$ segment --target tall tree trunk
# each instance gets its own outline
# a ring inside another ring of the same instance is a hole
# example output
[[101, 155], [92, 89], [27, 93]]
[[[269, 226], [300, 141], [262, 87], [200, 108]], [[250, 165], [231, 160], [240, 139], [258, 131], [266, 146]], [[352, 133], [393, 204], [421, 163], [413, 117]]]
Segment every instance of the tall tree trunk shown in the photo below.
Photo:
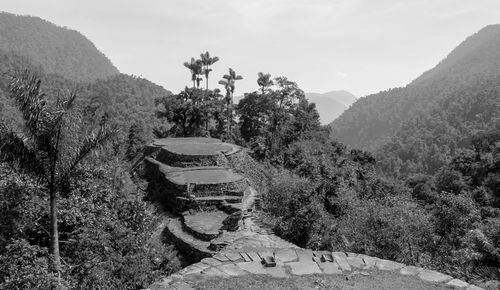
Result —
[[50, 219], [51, 237], [50, 241], [51, 263], [52, 272], [57, 275], [58, 286], [60, 283], [60, 262], [59, 239], [58, 229], [57, 206], [56, 176], [55, 178], [58, 159], [58, 150], [59, 144], [61, 137], [61, 123], [59, 125], [57, 133], [55, 146], [52, 158], [52, 162], [50, 172], [49, 192], [50, 198]]
[[229, 103], [228, 118], [228, 129], [229, 139], [231, 143], [233, 142], [232, 137], [232, 117], [233, 99], [233, 92], [231, 92], [230, 97]]
[[51, 256], [50, 263], [51, 271], [57, 275], [59, 284], [60, 280], [60, 262], [59, 239], [58, 229], [57, 206], [57, 194], [53, 182], [55, 181], [51, 181], [50, 189], [50, 225], [51, 229], [50, 244], [50, 248]]

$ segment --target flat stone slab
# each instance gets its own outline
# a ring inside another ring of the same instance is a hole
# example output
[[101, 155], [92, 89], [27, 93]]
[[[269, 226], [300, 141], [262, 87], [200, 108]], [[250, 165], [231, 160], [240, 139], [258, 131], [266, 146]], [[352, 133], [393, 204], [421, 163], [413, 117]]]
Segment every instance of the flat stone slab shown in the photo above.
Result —
[[242, 259], [246, 262], [252, 262], [253, 260], [244, 252], [240, 252], [240, 255], [244, 258]]
[[257, 252], [246, 252], [246, 253], [253, 261], [258, 262], [260, 263], [261, 259], [259, 255], [258, 256]]
[[208, 265], [213, 266], [223, 265], [222, 264], [222, 262], [216, 259], [212, 258], [204, 258], [206, 259], [202, 259], [201, 262]]
[[172, 289], [183, 290], [195, 290], [190, 285], [182, 281], [178, 281], [176, 282], [171, 284], [171, 286], [174, 288]]
[[202, 274], [208, 276], [219, 277], [224, 278], [231, 277], [228, 274], [214, 267], [209, 268], [202, 271]]
[[239, 253], [235, 253], [229, 252], [230, 253], [225, 253], [225, 255], [230, 261], [234, 262], [238, 261], [242, 261], [243, 259], [243, 258]]
[[265, 275], [267, 274], [266, 270], [263, 265], [259, 262], [242, 262], [235, 264], [243, 270], [253, 274], [258, 274]]
[[280, 249], [276, 251], [275, 251], [274, 255], [275, 255], [276, 260], [281, 262], [283, 263], [297, 261], [298, 259], [298, 257], [296, 253], [293, 249]]
[[464, 288], [470, 285], [470, 284], [466, 282], [459, 279], [454, 279], [445, 284], [454, 287], [460, 288]]
[[422, 270], [418, 275], [419, 278], [425, 281], [434, 282], [443, 282], [454, 279], [450, 276], [442, 273], [430, 270]]
[[324, 274], [342, 274], [342, 270], [341, 270], [336, 262], [321, 262], [321, 259], [317, 257], [316, 256], [313, 260], [315, 261]]
[[218, 253], [216, 254], [212, 257], [222, 262], [229, 261], [229, 260], [226, 256], [221, 253]]
[[365, 255], [358, 255], [358, 257], [362, 258], [365, 264], [364, 268], [362, 269], [370, 269], [374, 267], [375, 267], [376, 263], [379, 259], [378, 258]]
[[351, 267], [347, 260], [347, 258], [345, 254], [343, 255], [338, 252], [333, 252], [332, 255], [335, 261], [343, 271], [351, 271]]
[[306, 261], [290, 262], [285, 265], [290, 267], [290, 273], [293, 275], [298, 275], [317, 274], [321, 274], [322, 272], [317, 263], [313, 261], [312, 262], [312, 257], [310, 262]]
[[360, 257], [354, 256], [349, 256], [348, 254], [348, 257], [346, 259], [350, 266], [357, 268], [364, 268], [365, 266], [364, 260]]
[[231, 276], [238, 276], [247, 275], [248, 273], [236, 265], [231, 263], [232, 264], [226, 264], [218, 266], [217, 267], [218, 269]]
[[465, 289], [468, 290], [485, 290], [485, 289], [474, 285], [470, 285]]
[[313, 255], [313, 251], [312, 250], [299, 248], [300, 249], [295, 249], [295, 251], [299, 259], [299, 261], [310, 262], [312, 262]]
[[395, 270], [399, 269], [405, 266], [404, 264], [388, 260], [380, 259], [376, 262], [376, 267], [380, 270], [392, 271]]
[[425, 270], [419, 267], [411, 266], [406, 266], [402, 268], [401, 267], [400, 274], [405, 275], [416, 275]]
[[283, 267], [278, 266], [276, 267], [267, 267], [265, 268], [266, 274], [276, 278], [284, 278], [289, 277], [289, 275]]

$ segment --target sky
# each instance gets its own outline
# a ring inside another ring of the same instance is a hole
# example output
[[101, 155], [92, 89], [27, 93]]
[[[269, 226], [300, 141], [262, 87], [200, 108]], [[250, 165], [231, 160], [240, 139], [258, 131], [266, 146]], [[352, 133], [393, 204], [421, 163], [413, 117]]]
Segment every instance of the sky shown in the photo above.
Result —
[[486, 25], [500, 23], [500, 0], [494, 0], [141, 0], [42, 0], [0, 0], [0, 10], [16, 14], [37, 16], [53, 23], [79, 31], [95, 44], [121, 72], [143, 77], [163, 86], [175, 93], [190, 84], [190, 73], [182, 64], [205, 51], [220, 58], [210, 76], [211, 87], [218, 86], [217, 82], [231, 67], [244, 78], [236, 84], [236, 95], [257, 90], [256, 76], [258, 72], [270, 73], [274, 76], [285, 76], [294, 81], [306, 92], [326, 92], [334, 90], [346, 90], [360, 97], [387, 89], [406, 85], [425, 71], [433, 67], [466, 38]]

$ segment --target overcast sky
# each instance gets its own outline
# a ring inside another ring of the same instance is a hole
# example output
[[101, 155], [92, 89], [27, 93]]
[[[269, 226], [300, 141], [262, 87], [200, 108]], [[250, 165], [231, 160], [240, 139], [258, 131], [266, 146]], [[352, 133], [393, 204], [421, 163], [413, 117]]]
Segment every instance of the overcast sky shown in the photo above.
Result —
[[230, 66], [245, 78], [237, 84], [236, 95], [255, 90], [257, 86], [255, 79], [259, 70], [276, 76], [283, 75], [296, 82], [307, 92], [324, 92], [343, 89], [362, 96], [397, 86], [403, 86], [436, 64], [464, 39], [488, 24], [500, 23], [500, 0], [494, 0], [147, 0], [87, 0], [83, 1], [65, 0], [0, 0], [0, 9], [12, 13], [37, 16], [59, 25], [77, 30], [88, 38], [124, 73], [142, 76], [176, 93], [190, 82], [190, 73], [181, 65], [193, 56], [198, 57], [200, 52], [207, 50], [221, 59], [214, 67], [211, 82], [213, 87]]

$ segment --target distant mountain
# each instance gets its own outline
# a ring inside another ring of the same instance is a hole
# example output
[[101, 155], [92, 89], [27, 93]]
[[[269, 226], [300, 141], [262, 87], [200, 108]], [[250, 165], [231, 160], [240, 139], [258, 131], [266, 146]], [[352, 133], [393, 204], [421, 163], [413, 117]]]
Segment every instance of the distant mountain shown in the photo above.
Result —
[[3, 12], [0, 12], [0, 50], [7, 52], [14, 52], [20, 56], [24, 56], [30, 58], [32, 63], [40, 65], [46, 73], [52, 73], [62, 75], [69, 79], [77, 81], [90, 81], [118, 74], [119, 72], [106, 56], [97, 49], [94, 44], [81, 34], [79, 32], [58, 26], [37, 17], [16, 15]]
[[306, 96], [310, 102], [316, 103], [316, 107], [320, 116], [320, 120], [322, 124], [329, 124], [344, 112], [353, 103], [358, 99], [355, 96], [347, 91], [342, 90], [340, 91], [331, 91], [323, 94], [319, 93], [306, 93]]
[[28, 16], [18, 16], [6, 13], [0, 13], [0, 122], [15, 126], [19, 124], [21, 116], [13, 106], [13, 102], [8, 96], [8, 75], [12, 75], [17, 71], [28, 69], [42, 78], [42, 88], [49, 98], [53, 97], [62, 90], [79, 88], [77, 102], [80, 106], [84, 114], [84, 120], [91, 126], [95, 126], [105, 118], [108, 124], [116, 124], [120, 127], [124, 139], [132, 125], [141, 127], [146, 138], [150, 138], [154, 127], [160, 125], [164, 125], [155, 115], [156, 108], [154, 103], [155, 99], [172, 93], [168, 90], [145, 79], [120, 73], [102, 53], [96, 49], [93, 44], [78, 32], [57, 26], [39, 18]]
[[451, 95], [470, 88], [477, 88], [480, 83], [500, 75], [500, 25], [491, 25], [482, 29], [477, 33], [469, 37], [455, 49], [442, 61], [434, 68], [428, 71], [405, 87], [392, 89], [368, 96], [360, 99], [331, 124], [332, 130], [332, 136], [340, 141], [359, 148], [375, 150], [388, 142], [398, 131], [404, 123], [416, 117], [425, 115], [439, 107], [443, 100]]

